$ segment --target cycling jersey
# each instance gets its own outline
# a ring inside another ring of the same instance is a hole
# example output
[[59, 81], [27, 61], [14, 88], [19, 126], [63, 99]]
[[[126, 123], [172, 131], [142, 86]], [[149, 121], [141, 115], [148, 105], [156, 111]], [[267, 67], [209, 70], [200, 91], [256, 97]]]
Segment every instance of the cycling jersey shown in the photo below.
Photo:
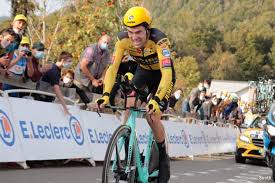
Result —
[[134, 47], [131, 40], [129, 38], [127, 32], [120, 32], [118, 35], [118, 40], [115, 46], [115, 51], [112, 59], [112, 63], [108, 69], [106, 73], [104, 84], [105, 84], [104, 90], [104, 94], [109, 94], [114, 84], [118, 69], [120, 65], [123, 56], [125, 52], [131, 56], [139, 65], [142, 68], [149, 71], [152, 70], [153, 71], [161, 70], [161, 79], [155, 96], [161, 100], [164, 98], [169, 99], [169, 95], [167, 98], [167, 92], [171, 93], [172, 88], [174, 79], [173, 78], [173, 66], [169, 47], [170, 45], [169, 41], [165, 34], [153, 27], [150, 31], [150, 35], [148, 41], [143, 49]]

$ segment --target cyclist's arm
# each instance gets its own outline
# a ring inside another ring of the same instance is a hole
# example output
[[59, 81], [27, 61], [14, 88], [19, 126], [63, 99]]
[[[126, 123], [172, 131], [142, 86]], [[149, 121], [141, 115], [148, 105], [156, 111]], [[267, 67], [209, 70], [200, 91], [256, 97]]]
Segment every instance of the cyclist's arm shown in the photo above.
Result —
[[160, 100], [161, 100], [165, 97], [165, 98], [167, 97], [167, 99], [168, 101], [170, 96], [169, 96], [165, 96], [167, 92], [170, 90], [172, 90], [172, 64], [171, 62], [169, 45], [165, 43], [163, 43], [160, 45], [156, 44], [157, 48], [157, 52], [160, 66], [160, 70], [162, 75], [160, 83], [158, 87], [158, 89], [155, 95], [155, 98], [157, 98]]
[[108, 69], [107, 68], [106, 74], [104, 78], [104, 90], [103, 94], [110, 94], [111, 91], [115, 82], [115, 81], [120, 64], [124, 53], [124, 48], [123, 46], [124, 42], [119, 40], [116, 44], [115, 47], [115, 51], [113, 55], [112, 62]]

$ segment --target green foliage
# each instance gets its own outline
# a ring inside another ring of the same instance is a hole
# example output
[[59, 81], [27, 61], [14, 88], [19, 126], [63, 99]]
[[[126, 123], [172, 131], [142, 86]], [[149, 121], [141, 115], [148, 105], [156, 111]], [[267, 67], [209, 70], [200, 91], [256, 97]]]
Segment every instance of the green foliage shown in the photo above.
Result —
[[[153, 25], [164, 31], [171, 40], [174, 49], [178, 56], [194, 56], [199, 64], [202, 77], [207, 77], [218, 79], [241, 80], [248, 80], [257, 79], [258, 76], [265, 75], [268, 77], [274, 77], [275, 70], [274, 66], [275, 14], [275, 1], [271, 0], [243, 1], [222, 0], [220, 1], [198, 0], [163, 0], [149, 0], [145, 2], [145, 6], [151, 10], [154, 18]], [[227, 73], [235, 67], [227, 67], [223, 68], [214, 64], [221, 64], [221, 60], [227, 63], [232, 63], [236, 68], [235, 75]], [[220, 50], [216, 50], [217, 45], [220, 45]]]
[[189, 57], [178, 58], [174, 60], [174, 62], [176, 74], [177, 81], [175, 89], [176, 88], [184, 86], [185, 91], [186, 93], [190, 92], [193, 87], [196, 86], [200, 79], [200, 73], [199, 69], [198, 64], [195, 58], [193, 57], [187, 56]]

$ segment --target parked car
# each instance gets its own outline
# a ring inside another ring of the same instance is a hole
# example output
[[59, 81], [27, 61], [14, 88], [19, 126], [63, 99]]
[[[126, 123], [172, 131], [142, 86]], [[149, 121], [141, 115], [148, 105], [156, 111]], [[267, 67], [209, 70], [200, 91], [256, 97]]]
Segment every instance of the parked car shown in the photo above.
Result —
[[245, 163], [246, 159], [252, 159], [265, 160], [265, 156], [263, 146], [264, 146], [263, 141], [263, 131], [264, 125], [266, 122], [266, 115], [259, 115], [259, 116], [255, 118], [253, 122], [244, 130], [243, 129], [237, 139], [236, 145], [235, 160], [238, 163]]

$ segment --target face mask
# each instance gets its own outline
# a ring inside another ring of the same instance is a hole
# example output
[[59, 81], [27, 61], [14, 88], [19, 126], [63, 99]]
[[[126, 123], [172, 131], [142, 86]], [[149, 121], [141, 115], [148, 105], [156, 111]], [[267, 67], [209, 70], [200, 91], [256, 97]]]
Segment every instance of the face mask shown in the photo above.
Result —
[[5, 49], [6, 48], [10, 45], [10, 42], [5, 39], [4, 38], [1, 42], [1, 47]]
[[108, 44], [106, 43], [101, 43], [100, 46], [101, 49], [104, 50], [108, 50]]
[[181, 91], [176, 91], [174, 94], [175, 98], [178, 100], [179, 99], [181, 95]]
[[213, 105], [217, 105], [218, 101], [217, 103], [217, 100], [212, 100]]
[[16, 34], [23, 35], [24, 30], [20, 30], [16, 28], [13, 28], [13, 30]]
[[222, 101], [223, 100], [226, 98], [223, 94], [221, 97]]
[[65, 76], [64, 75], [63, 82], [65, 84], [67, 84], [72, 82], [73, 81], [69, 78]]
[[204, 84], [204, 87], [207, 89], [209, 89], [209, 85], [208, 84]]
[[200, 96], [199, 98], [200, 100], [204, 100], [206, 98], [204, 96]]
[[37, 59], [42, 59], [44, 56], [45, 55], [43, 51], [37, 51], [35, 55], [33, 56]]
[[69, 69], [72, 65], [72, 63], [70, 63], [66, 62], [68, 63], [64, 63], [63, 67], [66, 69]]
[[200, 86], [198, 87], [199, 91], [203, 91], [204, 87], [202, 86]]
[[19, 46], [18, 50], [21, 51], [30, 52], [29, 48], [28, 47], [20, 46]]

